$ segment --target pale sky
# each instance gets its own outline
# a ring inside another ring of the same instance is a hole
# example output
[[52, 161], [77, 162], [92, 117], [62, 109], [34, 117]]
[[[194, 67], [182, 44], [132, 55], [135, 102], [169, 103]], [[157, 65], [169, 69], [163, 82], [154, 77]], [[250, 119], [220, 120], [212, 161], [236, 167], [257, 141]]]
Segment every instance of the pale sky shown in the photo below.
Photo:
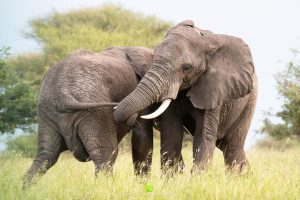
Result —
[[186, 0], [182, 1], [160, 0], [143, 1], [139, 0], [114, 0], [110, 1], [82, 0], [28, 0], [24, 1], [18, 0], [0, 0], [0, 23], [1, 27], [0, 36], [0, 47], [5, 45], [12, 47], [11, 52], [13, 55], [19, 53], [40, 50], [39, 46], [36, 42], [24, 38], [22, 32], [28, 31], [28, 20], [38, 17], [42, 17], [53, 11], [66, 11], [86, 7], [98, 6], [104, 3], [118, 3], [131, 10], [143, 13], [146, 15], [154, 15], [162, 19], [178, 23], [186, 19], [192, 19], [198, 27], [210, 30], [216, 33], [228, 34], [243, 38], [247, 42], [251, 49], [259, 81], [259, 96], [256, 111], [247, 141], [247, 145], [252, 144], [255, 139], [254, 132], [261, 127], [261, 123], [264, 111], [276, 111], [280, 110], [282, 100], [278, 96], [275, 86], [275, 80], [273, 75], [284, 68], [285, 64], [294, 57], [290, 49], [300, 49], [300, 0], [251, 0], [246, 1], [236, 0], [208, 0], [204, 1], [200, 0]]

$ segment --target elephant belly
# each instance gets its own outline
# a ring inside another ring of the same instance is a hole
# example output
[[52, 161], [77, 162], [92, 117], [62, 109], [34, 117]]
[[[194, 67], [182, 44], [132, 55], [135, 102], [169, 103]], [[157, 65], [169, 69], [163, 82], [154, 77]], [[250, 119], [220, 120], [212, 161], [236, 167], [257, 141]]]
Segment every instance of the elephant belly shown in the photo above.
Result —
[[[182, 118], [182, 122], [184, 127], [184, 131], [188, 133], [189, 133], [194, 136], [195, 130], [196, 130], [196, 126], [195, 119], [190, 115], [186, 115]], [[198, 119], [197, 123], [201, 123], [201, 128], [202, 126], [202, 119]]]

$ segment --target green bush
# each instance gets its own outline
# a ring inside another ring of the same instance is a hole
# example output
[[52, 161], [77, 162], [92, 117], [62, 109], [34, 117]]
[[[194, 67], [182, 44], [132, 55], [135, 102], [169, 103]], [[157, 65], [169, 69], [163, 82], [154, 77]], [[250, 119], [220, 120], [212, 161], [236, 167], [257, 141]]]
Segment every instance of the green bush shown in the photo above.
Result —
[[26, 134], [17, 137], [13, 139], [10, 139], [7, 143], [7, 151], [9, 152], [13, 152], [20, 153], [25, 156], [28, 157], [32, 157], [32, 158], [36, 155], [37, 149], [37, 134]]
[[100, 51], [110, 46], [132, 46], [139, 45], [149, 47], [154, 47], [162, 38], [171, 25], [154, 17], [146, 17], [141, 14], [133, 12], [116, 5], [107, 4], [100, 8], [91, 8], [68, 12], [69, 13], [54, 13], [44, 18], [33, 20], [30, 24], [33, 30], [33, 32], [29, 34], [32, 38], [41, 42], [44, 51], [50, 60], [55, 62], [68, 54], [75, 49], [84, 48], [96, 51]]
[[282, 139], [278, 139], [273, 137], [267, 137], [257, 141], [256, 146], [255, 144], [256, 149], [260, 149], [265, 150], [263, 149], [276, 150], [285, 151], [291, 149], [295, 149], [300, 147], [300, 142], [296, 140], [292, 137], [287, 137]]
[[[3, 71], [10, 69], [9, 76], [5, 77], [9, 84], [4, 93], [0, 92], [0, 132], [12, 132], [17, 128], [25, 129], [30, 124], [35, 123], [36, 105], [39, 89], [44, 73], [54, 64], [75, 49], [88, 49], [94, 51], [100, 51], [111, 46], [138, 46], [153, 47], [162, 40], [166, 32], [172, 24], [161, 20], [152, 16], [147, 16], [125, 9], [120, 6], [110, 4], [106, 4], [98, 8], [89, 8], [62, 13], [54, 12], [45, 17], [32, 20], [29, 24], [32, 31], [26, 35], [39, 43], [42, 47], [42, 51], [37, 53], [26, 53], [15, 56], [9, 58], [4, 66], [1, 58], [1, 67], [0, 75], [2, 79]], [[9, 150], [24, 151], [26, 155], [31, 156], [35, 154], [35, 136], [29, 135], [16, 138], [8, 143]], [[1, 79], [0, 91], [3, 88]], [[5, 70], [1, 68], [5, 67]]]
[[35, 104], [36, 100], [35, 95], [31, 89], [30, 86], [23, 82], [13, 70], [7, 66], [6, 61], [8, 53], [9, 48], [2, 48], [0, 51], [0, 133], [14, 133], [16, 128], [26, 129], [34, 122], [34, 118], [36, 114], [36, 108]]
[[72, 51], [78, 49], [86, 49], [94, 51], [100, 51], [111, 46], [138, 46], [153, 47], [161, 41], [167, 30], [171, 27], [171, 23], [163, 21], [153, 16], [145, 16], [139, 13], [134, 12], [112, 4], [106, 4], [98, 8], [88, 8], [62, 13], [52, 13], [45, 17], [32, 20], [30, 23], [31, 31], [27, 36], [39, 42], [42, 48], [41, 53], [27, 53], [16, 56], [10, 59], [8, 63], [10, 67], [14, 69], [25, 82], [31, 85], [37, 94], [43, 76], [47, 69], [70, 53]]
[[[286, 137], [300, 139], [300, 62], [299, 57], [297, 60], [297, 55], [299, 55], [299, 52], [295, 51], [296, 56], [295, 60], [288, 63], [285, 70], [277, 74], [276, 78], [278, 91], [284, 101], [283, 103], [282, 110], [273, 115], [272, 114], [268, 114], [264, 121], [263, 127], [262, 127], [261, 131], [277, 139], [288, 138]], [[281, 119], [282, 123], [272, 123], [269, 117], [275, 117]]]

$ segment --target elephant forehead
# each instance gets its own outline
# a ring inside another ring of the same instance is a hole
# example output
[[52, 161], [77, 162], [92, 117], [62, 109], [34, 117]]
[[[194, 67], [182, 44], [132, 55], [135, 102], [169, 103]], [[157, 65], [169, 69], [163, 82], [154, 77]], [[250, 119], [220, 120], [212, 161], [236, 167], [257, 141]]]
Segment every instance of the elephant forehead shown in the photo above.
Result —
[[203, 34], [203, 35], [212, 34], [213, 34], [213, 32], [209, 30], [198, 28], [200, 27], [194, 27], [196, 31], [197, 31]]
[[167, 36], [172, 35], [177, 35], [177, 36], [185, 38], [192, 42], [194, 42], [200, 39], [201, 40], [203, 40], [202, 34], [200, 29], [196, 29], [191, 27], [180, 26], [173, 29], [168, 32]]

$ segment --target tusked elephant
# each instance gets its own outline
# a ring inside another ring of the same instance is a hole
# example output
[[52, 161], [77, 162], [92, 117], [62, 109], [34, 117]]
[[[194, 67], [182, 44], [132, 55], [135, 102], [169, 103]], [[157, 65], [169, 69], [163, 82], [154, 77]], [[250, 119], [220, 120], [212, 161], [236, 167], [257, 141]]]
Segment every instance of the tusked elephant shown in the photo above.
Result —
[[[193, 21], [187, 20], [180, 23], [168, 31], [164, 41], [155, 47], [153, 65], [140, 82], [133, 92], [121, 101], [114, 113], [116, 121], [125, 121], [139, 111], [156, 102], [162, 102], [161, 106], [153, 113], [142, 117], [149, 119], [154, 118], [163, 113], [161, 127], [161, 161], [163, 169], [171, 169], [175, 166], [182, 167], [183, 163], [181, 155], [183, 127], [185, 127], [194, 135], [193, 144], [193, 167], [192, 172], [197, 173], [202, 172], [212, 158], [214, 150], [216, 146], [223, 152], [225, 163], [230, 169], [234, 167], [240, 170], [247, 166], [247, 162], [244, 150], [244, 144], [256, 105], [257, 89], [257, 79], [249, 47], [239, 38], [227, 35], [215, 34], [209, 31], [195, 27]], [[132, 119], [126, 123], [132, 123]]]
[[[118, 104], [110, 102], [119, 102], [133, 90], [152, 64], [154, 50], [142, 47], [112, 47], [99, 53], [82, 50], [77, 50], [50, 69], [45, 75], [41, 85], [38, 106], [38, 148], [36, 157], [32, 165], [25, 175], [24, 180], [24, 187], [29, 186], [35, 173], [44, 174], [52, 166], [55, 164], [61, 152], [65, 150], [71, 150], [77, 160], [84, 162], [90, 160], [94, 161], [96, 174], [101, 170], [107, 171], [111, 171], [118, 152], [118, 144], [126, 133], [132, 128], [132, 144], [134, 168], [136, 174], [147, 173], [150, 168], [153, 142], [152, 127], [153, 125], [151, 120], [138, 120], [134, 126], [129, 126], [125, 123], [118, 123], [114, 121], [113, 114], [113, 106]], [[147, 112], [147, 107], [145, 110], [140, 112]]]

